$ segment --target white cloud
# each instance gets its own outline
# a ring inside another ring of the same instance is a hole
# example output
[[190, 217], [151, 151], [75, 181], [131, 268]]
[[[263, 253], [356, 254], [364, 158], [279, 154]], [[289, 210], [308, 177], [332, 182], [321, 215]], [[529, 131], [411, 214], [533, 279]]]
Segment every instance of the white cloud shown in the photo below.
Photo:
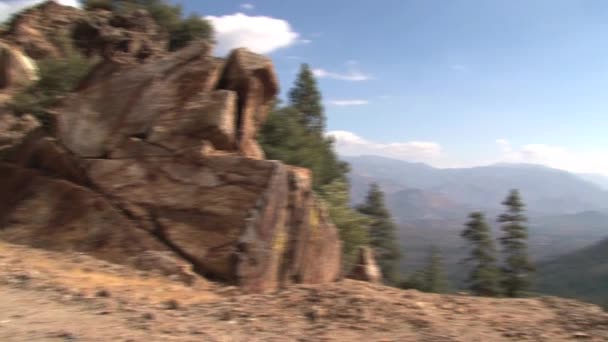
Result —
[[[12, 15], [28, 7], [35, 5], [44, 1], [45, 0], [17, 0], [13, 1], [0, 1], [0, 22], [3, 22], [8, 19]], [[78, 0], [59, 0], [58, 3], [69, 6], [75, 7], [79, 7], [80, 5]]]
[[240, 8], [244, 10], [251, 10], [255, 9], [255, 6], [253, 4], [249, 3], [244, 3], [240, 5]]
[[326, 134], [332, 137], [336, 140], [335, 146], [339, 154], [344, 155], [362, 155], [369, 154], [413, 161], [432, 162], [441, 155], [442, 148], [437, 142], [417, 141], [385, 143], [380, 143], [369, 141], [349, 131], [331, 131]]
[[346, 63], [349, 68], [347, 72], [343, 73], [331, 72], [321, 68], [313, 69], [313, 73], [316, 77], [321, 78], [328, 78], [347, 81], [366, 81], [372, 79], [371, 75], [366, 74], [362, 72], [355, 68], [357, 62], [353, 60], [350, 60]]
[[508, 140], [504, 139], [497, 139], [496, 141], [499, 145], [503, 153], [510, 153], [512, 152], [512, 148], [511, 145]]
[[458, 64], [452, 64], [454, 65], [450, 65], [450, 69], [461, 72], [468, 71], [469, 69], [466, 65]]
[[605, 152], [588, 150], [583, 152], [573, 151], [564, 147], [545, 144], [528, 144], [516, 147], [504, 139], [498, 139], [497, 142], [501, 148], [502, 154], [497, 161], [500, 162], [540, 164], [555, 168], [577, 173], [598, 173], [608, 175], [608, 159]]
[[327, 102], [331, 105], [338, 106], [352, 106], [365, 105], [370, 104], [368, 100], [357, 99], [353, 99], [351, 100], [331, 100]]
[[304, 44], [308, 44], [312, 43], [312, 40], [308, 39], [303, 39], [299, 40], [299, 43]]
[[214, 28], [216, 33], [216, 39], [218, 43], [216, 47], [216, 53], [221, 55], [225, 54], [234, 48], [245, 47], [257, 53], [265, 54], [292, 45], [298, 41], [299, 34], [293, 30], [288, 22], [284, 20], [265, 16], [251, 16], [241, 13], [222, 16], [207, 16], [206, 19], [210, 21]]

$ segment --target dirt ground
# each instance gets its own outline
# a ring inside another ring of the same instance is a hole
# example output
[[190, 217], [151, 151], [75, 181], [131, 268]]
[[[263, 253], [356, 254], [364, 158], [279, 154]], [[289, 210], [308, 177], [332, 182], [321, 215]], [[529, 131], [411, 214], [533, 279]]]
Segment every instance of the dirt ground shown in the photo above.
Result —
[[160, 276], [97, 260], [84, 255], [49, 252], [0, 242], [0, 341], [354, 341], [574, 341], [608, 341], [608, 314], [597, 306], [551, 297], [532, 299], [496, 299], [465, 296], [428, 294], [411, 290], [407, 291], [355, 281], [344, 281], [328, 285], [295, 286], [272, 294], [258, 295], [241, 294], [236, 288], [223, 286], [202, 280], [190, 286]]

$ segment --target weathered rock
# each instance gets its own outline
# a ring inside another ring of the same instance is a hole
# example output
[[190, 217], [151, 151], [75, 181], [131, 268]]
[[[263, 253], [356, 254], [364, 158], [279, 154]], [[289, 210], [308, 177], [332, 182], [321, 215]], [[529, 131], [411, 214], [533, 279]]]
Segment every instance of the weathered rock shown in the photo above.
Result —
[[75, 23], [81, 18], [85, 16], [85, 12], [73, 7], [61, 5], [54, 1], [47, 1], [43, 3], [26, 10], [16, 15], [9, 24], [9, 28], [2, 37], [13, 44], [22, 48], [29, 57], [38, 60], [48, 58], [55, 58], [64, 56], [69, 48], [71, 32]]
[[166, 55], [168, 40], [167, 35], [156, 23], [150, 14], [144, 10], [138, 10], [127, 13], [115, 13], [103, 10], [98, 10], [81, 17], [75, 23], [71, 36], [76, 46], [88, 56], [99, 55], [106, 60], [122, 63], [141, 63]]
[[122, 204], [128, 203], [130, 208], [140, 208], [139, 213], [132, 212], [141, 221], [149, 220], [153, 231], [188, 258], [198, 270], [210, 276], [239, 284], [254, 291], [277, 287], [278, 261], [283, 250], [274, 250], [272, 246], [278, 235], [285, 234], [276, 231], [285, 227], [284, 221], [287, 191], [285, 166], [276, 162], [256, 160], [233, 156], [204, 158], [197, 162], [173, 158], [142, 158], [119, 160], [90, 160], [88, 173], [96, 187]]
[[19, 89], [27, 86], [36, 81], [38, 77], [38, 72], [36, 63], [22, 52], [16, 47], [12, 47], [6, 44], [0, 42], [0, 93], [9, 94]]
[[37, 171], [0, 163], [0, 238], [12, 242], [53, 250], [69, 250], [85, 252], [99, 258], [118, 263], [125, 263], [125, 257], [142, 253], [147, 250], [168, 251], [167, 247], [158, 242], [155, 238], [138, 228], [103, 196], [88, 189], [67, 181], [50, 178]]
[[373, 251], [370, 247], [359, 247], [359, 252], [357, 264], [353, 268], [347, 277], [356, 280], [366, 281], [374, 283], [382, 283], [382, 274], [380, 269], [378, 265], [375, 260]]
[[[234, 52], [227, 62], [209, 55], [211, 46], [201, 41], [161, 59], [126, 65], [111, 59], [100, 64], [55, 109], [56, 138], [30, 135], [4, 165], [0, 190], [8, 198], [0, 207], [2, 236], [12, 241], [57, 249], [77, 249], [114, 262], [134, 264], [141, 268], [153, 267], [149, 257], [167, 252], [188, 262], [197, 273], [239, 285], [247, 292], [264, 292], [292, 282], [321, 283], [337, 280], [340, 270], [341, 244], [337, 230], [320, 204], [312, 195], [310, 171], [263, 159], [263, 152], [255, 140], [255, 136], [278, 89], [278, 83], [270, 60], [241, 49]], [[166, 273], [165, 267], [159, 264], [157, 269]]]
[[67, 180], [79, 185], [87, 186], [89, 182], [81, 161], [76, 158], [60, 145], [56, 139], [44, 136], [44, 132], [38, 131], [29, 135], [22, 143], [7, 154], [6, 161], [18, 166], [25, 168], [35, 169], [44, 172], [45, 175], [61, 179]]
[[239, 97], [238, 126], [238, 138], [239, 146], [244, 155], [260, 159], [264, 158], [262, 150], [254, 142], [257, 131], [265, 120], [270, 106], [279, 89], [278, 80], [271, 62], [268, 58], [255, 54], [245, 49], [237, 49], [232, 52], [227, 61], [224, 73], [220, 84], [220, 88], [236, 91]]
[[[101, 157], [120, 147], [129, 137], [146, 137], [152, 134], [151, 141], [162, 146], [163, 140], [175, 150], [186, 146], [180, 146], [189, 142], [187, 138], [199, 130], [212, 130], [212, 123], [220, 124], [217, 130], [226, 132], [225, 119], [217, 119], [216, 111], [218, 106], [228, 107], [224, 112], [230, 110], [230, 95], [225, 93], [217, 95], [211, 91], [218, 80], [221, 66], [215, 58], [205, 57], [210, 48], [207, 44], [202, 43], [191, 46], [168, 58], [138, 67], [125, 66], [108, 78], [94, 79], [89, 77], [76, 93], [64, 100], [64, 105], [58, 109], [58, 135], [62, 142], [74, 153], [82, 157], [91, 158]], [[197, 87], [187, 87], [183, 84], [188, 82], [191, 74], [200, 75]], [[181, 134], [185, 141], [179, 144], [174, 140], [176, 132], [179, 128], [189, 130]], [[167, 128], [168, 124], [179, 126]], [[163, 135], [167, 130], [171, 132]]]
[[40, 127], [40, 123], [32, 115], [26, 115], [19, 117], [15, 116], [9, 112], [0, 112], [0, 153], [5, 153], [10, 149], [21, 144], [28, 135]]
[[307, 169], [290, 167], [289, 175], [290, 185], [290, 193], [289, 244], [288, 253], [284, 264], [283, 281], [300, 283], [322, 283], [334, 281], [339, 278], [341, 266], [341, 242], [337, 229], [330, 220], [325, 210], [312, 194], [312, 173]]

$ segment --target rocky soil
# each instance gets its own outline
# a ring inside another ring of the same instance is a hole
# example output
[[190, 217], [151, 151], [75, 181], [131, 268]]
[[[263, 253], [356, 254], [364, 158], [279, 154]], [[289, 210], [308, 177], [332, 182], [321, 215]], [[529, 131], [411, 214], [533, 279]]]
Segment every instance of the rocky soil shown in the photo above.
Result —
[[5, 341], [351, 341], [355, 340], [382, 341], [608, 341], [608, 314], [596, 306], [568, 300], [548, 297], [533, 299], [495, 299], [464, 296], [427, 294], [410, 290], [405, 291], [358, 281], [343, 281], [327, 285], [298, 285], [270, 294], [243, 294], [236, 288], [199, 280], [190, 286], [154, 273], [149, 273], [101, 261], [82, 254], [56, 253], [0, 242], [0, 340]]

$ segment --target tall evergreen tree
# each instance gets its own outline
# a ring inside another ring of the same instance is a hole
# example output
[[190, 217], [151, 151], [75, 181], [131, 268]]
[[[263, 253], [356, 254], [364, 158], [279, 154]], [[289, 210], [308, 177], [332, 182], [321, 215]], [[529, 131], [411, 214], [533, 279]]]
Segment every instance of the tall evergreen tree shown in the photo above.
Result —
[[468, 278], [469, 289], [475, 294], [482, 296], [497, 296], [501, 294], [500, 283], [500, 271], [496, 264], [496, 252], [490, 229], [485, 220], [483, 213], [475, 212], [469, 215], [469, 221], [461, 234], [471, 245], [471, 253], [469, 258], [465, 259], [466, 262], [475, 264]]
[[503, 277], [502, 284], [505, 294], [510, 297], [519, 297], [532, 286], [531, 277], [535, 269], [528, 256], [527, 247], [527, 240], [528, 236], [526, 224], [527, 220], [524, 214], [525, 206], [517, 190], [512, 190], [502, 203], [506, 208], [506, 212], [499, 216], [498, 220], [502, 225], [503, 235], [500, 239], [504, 255]]
[[435, 246], [430, 246], [429, 254], [426, 268], [424, 271], [424, 277], [425, 291], [435, 293], [445, 293], [448, 289], [448, 282], [445, 274], [443, 268], [443, 262], [440, 250]]
[[308, 64], [302, 64], [294, 86], [289, 93], [289, 104], [300, 113], [302, 122], [310, 131], [322, 136], [325, 126], [325, 120], [324, 109], [322, 103], [321, 93], [318, 89], [314, 75]]
[[354, 267], [358, 254], [359, 246], [369, 245], [369, 237], [367, 228], [371, 222], [369, 218], [350, 207], [350, 203], [349, 184], [344, 180], [336, 180], [322, 187], [321, 192], [322, 199], [326, 203], [331, 219], [338, 228], [343, 245], [343, 271], [348, 272]]
[[440, 251], [436, 246], [430, 246], [426, 265], [423, 268], [416, 271], [403, 280], [399, 286], [404, 289], [415, 289], [421, 291], [435, 293], [446, 293], [449, 289], [448, 281], [444, 272], [442, 259]]
[[320, 191], [322, 186], [329, 184], [336, 180], [346, 180], [346, 175], [349, 169], [348, 164], [339, 160], [334, 150], [333, 140], [324, 136], [323, 125], [310, 125], [314, 122], [324, 122], [325, 118], [321, 103], [321, 97], [310, 69], [306, 66], [298, 77], [290, 93], [290, 105], [283, 107], [277, 103], [275, 107], [270, 113], [264, 125], [260, 131], [258, 139], [268, 158], [281, 160], [288, 164], [309, 168], [313, 171], [313, 183], [315, 191]]
[[385, 205], [383, 193], [378, 185], [374, 183], [371, 185], [365, 201], [362, 205], [357, 208], [359, 212], [371, 218], [371, 224], [369, 228], [370, 244], [373, 248], [379, 265], [384, 277], [389, 284], [396, 284], [398, 280], [398, 268], [401, 255], [397, 241], [396, 232], [396, 228], [390, 214]]

